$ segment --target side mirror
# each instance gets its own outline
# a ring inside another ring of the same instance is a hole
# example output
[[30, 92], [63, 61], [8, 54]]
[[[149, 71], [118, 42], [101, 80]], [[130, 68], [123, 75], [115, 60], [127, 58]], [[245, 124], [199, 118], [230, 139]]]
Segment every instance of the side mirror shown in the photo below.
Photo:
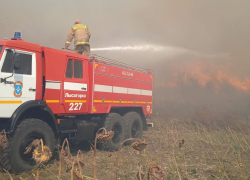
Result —
[[15, 53], [14, 58], [14, 70], [19, 70], [21, 67], [21, 55], [19, 53]]

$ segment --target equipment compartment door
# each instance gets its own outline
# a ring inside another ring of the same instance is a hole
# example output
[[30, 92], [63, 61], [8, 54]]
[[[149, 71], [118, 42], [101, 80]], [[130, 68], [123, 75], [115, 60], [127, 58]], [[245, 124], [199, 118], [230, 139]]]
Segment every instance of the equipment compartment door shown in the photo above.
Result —
[[88, 109], [88, 103], [87, 103], [89, 98], [88, 95], [88, 91], [87, 62], [86, 60], [82, 60], [74, 58], [68, 57], [66, 70], [65, 73], [64, 87], [63, 92], [64, 104], [67, 115], [68, 113], [73, 114], [78, 114], [87, 113]]
[[[2, 56], [0, 63], [0, 78], [5, 79], [6, 77], [6, 83], [1, 81], [0, 86], [0, 100], [1, 118], [7, 118], [11, 117], [15, 110], [22, 104], [26, 102], [31, 100], [35, 100], [36, 94], [36, 54], [31, 52], [23, 51], [19, 50], [15, 50], [15, 56], [13, 51], [8, 51], [5, 49]], [[13, 54], [15, 58], [19, 58], [21, 65], [19, 70], [15, 70], [14, 74], [12, 76], [13, 70]]]

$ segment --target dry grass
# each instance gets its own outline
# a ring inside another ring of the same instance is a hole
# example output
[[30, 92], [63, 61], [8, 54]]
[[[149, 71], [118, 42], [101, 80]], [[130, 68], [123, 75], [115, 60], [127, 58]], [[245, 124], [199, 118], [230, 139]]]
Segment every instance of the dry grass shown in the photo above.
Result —
[[[177, 179], [206, 180], [218, 179], [223, 180], [250, 179], [250, 145], [249, 120], [235, 120], [236, 123], [221, 125], [211, 123], [206, 125], [199, 123], [185, 122], [177, 120], [173, 120], [167, 122], [162, 119], [156, 118], [154, 121], [155, 127], [144, 133], [143, 137], [148, 145], [141, 153], [128, 146], [123, 147], [120, 152], [118, 178], [126, 180], [132, 180], [137, 179], [138, 173], [146, 179], [149, 174], [151, 177], [158, 177], [157, 179], [165, 175], [165, 179]], [[116, 152], [106, 152], [98, 150], [96, 158], [97, 169], [96, 174], [98, 180], [115, 179], [116, 175]], [[81, 170], [81, 174], [87, 179], [93, 178], [93, 159], [94, 153], [90, 147], [86, 149], [81, 147], [84, 154], [76, 159], [82, 158], [84, 165]], [[40, 179], [53, 180], [58, 178], [58, 174], [59, 160], [53, 159], [47, 166], [43, 166], [39, 173]], [[34, 175], [37, 171], [33, 170], [19, 175], [11, 175], [13, 179], [35, 179]], [[67, 168], [65, 163], [62, 164], [61, 180], [67, 180], [71, 179], [71, 172], [66, 170]], [[79, 146], [70, 149], [75, 159], [79, 149]], [[7, 173], [1, 172], [0, 179], [10, 179]]]

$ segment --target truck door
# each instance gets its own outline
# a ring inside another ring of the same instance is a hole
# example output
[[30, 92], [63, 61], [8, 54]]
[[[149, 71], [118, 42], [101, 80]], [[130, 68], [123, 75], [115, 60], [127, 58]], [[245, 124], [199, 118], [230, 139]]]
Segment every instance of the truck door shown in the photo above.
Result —
[[64, 86], [63, 84], [64, 89], [63, 90], [64, 105], [67, 115], [68, 113], [73, 114], [79, 114], [86, 113], [88, 112], [88, 108], [87, 103], [89, 98], [88, 95], [88, 89], [87, 64], [87, 60], [77, 59], [73, 57], [68, 57], [67, 60], [67, 65], [65, 73]]
[[[13, 59], [14, 51], [8, 51], [5, 49], [2, 56], [0, 63], [0, 78], [2, 79], [0, 85], [0, 100], [1, 118], [7, 118], [11, 117], [13, 113], [21, 104], [31, 100], [35, 100], [36, 90], [35, 92], [36, 86], [36, 57], [35, 53], [24, 51], [19, 50], [15, 50], [15, 58], [20, 58], [21, 65], [19, 70], [15, 70], [14, 74], [12, 76], [13, 70]], [[8, 77], [4, 83], [3, 80], [7, 77]]]

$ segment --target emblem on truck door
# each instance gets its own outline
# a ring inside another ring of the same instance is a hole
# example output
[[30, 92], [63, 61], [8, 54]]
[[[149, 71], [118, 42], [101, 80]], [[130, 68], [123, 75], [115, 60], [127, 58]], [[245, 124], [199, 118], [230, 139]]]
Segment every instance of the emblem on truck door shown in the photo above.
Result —
[[14, 96], [17, 97], [21, 97], [22, 95], [22, 93], [23, 83], [19, 81], [18, 81], [14, 83]]

